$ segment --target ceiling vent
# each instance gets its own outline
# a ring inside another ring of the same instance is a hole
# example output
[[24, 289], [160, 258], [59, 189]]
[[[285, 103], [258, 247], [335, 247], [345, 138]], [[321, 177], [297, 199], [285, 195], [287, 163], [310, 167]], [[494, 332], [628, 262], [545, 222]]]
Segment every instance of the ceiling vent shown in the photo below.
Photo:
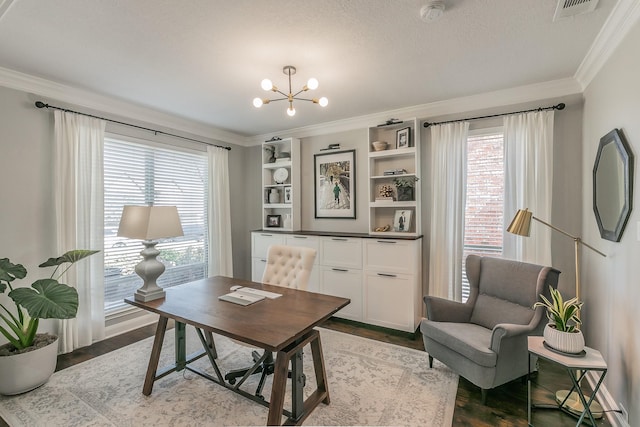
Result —
[[597, 4], [599, 0], [558, 0], [558, 2], [555, 13], [553, 19], [554, 22], [565, 18], [585, 13], [591, 12], [596, 9]]

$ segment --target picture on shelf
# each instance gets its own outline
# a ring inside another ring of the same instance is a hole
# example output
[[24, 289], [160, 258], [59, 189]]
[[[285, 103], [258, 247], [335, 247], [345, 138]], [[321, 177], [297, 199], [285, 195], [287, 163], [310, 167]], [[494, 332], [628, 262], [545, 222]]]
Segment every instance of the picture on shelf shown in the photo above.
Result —
[[314, 155], [315, 213], [315, 218], [356, 218], [355, 205], [355, 150], [349, 150], [340, 152]]
[[281, 227], [281, 215], [267, 215], [267, 222], [266, 226], [269, 227]]
[[399, 232], [408, 232], [411, 225], [411, 221], [412, 211], [408, 210], [395, 210], [394, 227], [394, 231]]
[[285, 187], [284, 190], [284, 203], [288, 203], [288, 204], [292, 203], [292, 188], [290, 187]]
[[410, 146], [410, 129], [409, 127], [398, 130], [396, 133], [396, 147], [397, 149], [401, 148], [405, 148]]

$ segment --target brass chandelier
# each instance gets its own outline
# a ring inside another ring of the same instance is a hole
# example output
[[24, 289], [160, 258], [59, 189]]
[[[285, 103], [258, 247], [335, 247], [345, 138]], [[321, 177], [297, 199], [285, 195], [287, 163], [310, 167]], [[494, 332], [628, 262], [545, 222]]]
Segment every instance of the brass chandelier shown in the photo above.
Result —
[[328, 105], [328, 100], [326, 97], [316, 98], [300, 98], [298, 95], [309, 90], [316, 90], [319, 84], [316, 78], [310, 78], [307, 83], [303, 88], [294, 94], [292, 91], [291, 76], [296, 74], [296, 69], [294, 66], [288, 65], [283, 68], [283, 73], [288, 76], [289, 88], [288, 94], [281, 91], [268, 79], [262, 80], [261, 85], [262, 89], [266, 91], [272, 91], [281, 94], [283, 98], [270, 99], [257, 97], [253, 99], [253, 104], [256, 108], [260, 108], [263, 104], [283, 100], [287, 100], [289, 104], [287, 111], [288, 116], [295, 116], [296, 111], [293, 105], [293, 100], [309, 101], [324, 107]]

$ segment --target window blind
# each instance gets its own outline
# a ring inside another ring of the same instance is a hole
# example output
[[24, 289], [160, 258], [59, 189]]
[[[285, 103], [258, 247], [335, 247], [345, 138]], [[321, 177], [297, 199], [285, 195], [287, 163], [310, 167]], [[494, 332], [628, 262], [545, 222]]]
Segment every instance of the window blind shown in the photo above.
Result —
[[124, 205], [173, 205], [177, 206], [184, 233], [181, 237], [160, 240], [156, 248], [161, 252], [158, 259], [165, 264], [166, 270], [158, 280], [158, 285], [164, 288], [207, 277], [207, 158], [204, 152], [167, 149], [141, 143], [106, 138], [104, 149], [104, 224], [105, 304], [105, 314], [111, 314], [129, 306], [123, 301], [125, 297], [130, 297], [142, 284], [142, 280], [134, 271], [136, 265], [142, 260], [140, 253], [143, 248], [141, 241], [116, 236]]

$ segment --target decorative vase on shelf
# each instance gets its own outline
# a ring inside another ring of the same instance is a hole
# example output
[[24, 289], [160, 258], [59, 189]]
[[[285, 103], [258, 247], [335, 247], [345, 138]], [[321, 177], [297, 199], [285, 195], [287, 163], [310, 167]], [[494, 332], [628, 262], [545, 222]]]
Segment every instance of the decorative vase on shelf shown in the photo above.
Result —
[[284, 219], [283, 222], [283, 228], [286, 229], [291, 229], [292, 227], [292, 223], [291, 214], [286, 214]]
[[280, 196], [279, 192], [276, 188], [272, 188], [269, 195], [269, 203], [271, 204], [275, 204], [280, 203]]

